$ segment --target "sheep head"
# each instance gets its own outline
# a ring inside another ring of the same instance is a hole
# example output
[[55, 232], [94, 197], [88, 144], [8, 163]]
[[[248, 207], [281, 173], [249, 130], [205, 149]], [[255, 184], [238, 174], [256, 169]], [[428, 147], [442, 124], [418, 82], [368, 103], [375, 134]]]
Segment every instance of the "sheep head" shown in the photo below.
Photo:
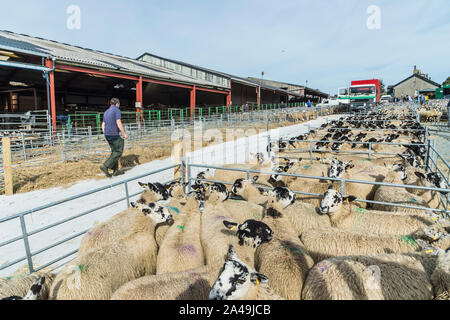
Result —
[[159, 183], [146, 183], [138, 182], [138, 183], [141, 187], [142, 188], [148, 192], [155, 194], [158, 200], [168, 200], [170, 196], [168, 191], [166, 187]]
[[242, 179], [237, 179], [233, 185], [231, 190], [232, 194], [243, 197], [245, 193], [245, 192], [248, 188], [253, 187], [252, 185], [257, 182], [257, 181], [259, 178], [260, 177], [256, 176], [252, 178], [254, 179], [248, 180]]
[[130, 205], [139, 211], [157, 224], [162, 223], [172, 223], [173, 221], [173, 217], [169, 209], [165, 207], [157, 205], [154, 203], [150, 203], [147, 205], [143, 205], [132, 202]]
[[339, 211], [344, 203], [344, 201], [348, 201], [350, 203], [358, 199], [354, 196], [343, 197], [341, 193], [336, 190], [333, 190], [331, 186], [324, 194], [319, 210], [321, 214], [331, 214], [336, 212]]
[[295, 203], [296, 199], [296, 195], [294, 192], [287, 188], [283, 187], [278, 187], [268, 192], [269, 198], [269, 202], [272, 201], [272, 203], [276, 203], [281, 206], [282, 210], [283, 209]]
[[236, 235], [239, 239], [239, 245], [244, 246], [242, 245], [250, 246], [256, 249], [258, 247], [263, 243], [271, 241], [274, 233], [272, 229], [266, 224], [260, 221], [252, 220], [248, 220], [241, 224], [227, 221], [223, 221], [225, 227], [232, 231], [237, 230]]
[[239, 300], [244, 299], [254, 289], [261, 284], [265, 284], [269, 281], [267, 277], [259, 273], [239, 259], [232, 245], [230, 245], [227, 259], [224, 264], [222, 271], [212, 288], [209, 295], [209, 300]]
[[344, 173], [349, 169], [354, 168], [354, 164], [351, 160], [347, 162], [343, 162], [339, 160], [335, 159], [333, 159], [329, 170], [328, 177], [331, 178], [338, 178], [342, 177], [343, 173]]
[[208, 196], [210, 196], [213, 194], [217, 194], [221, 200], [223, 202], [224, 202], [229, 199], [230, 194], [229, 193], [226, 187], [223, 183], [214, 183], [208, 187], [207, 192]]

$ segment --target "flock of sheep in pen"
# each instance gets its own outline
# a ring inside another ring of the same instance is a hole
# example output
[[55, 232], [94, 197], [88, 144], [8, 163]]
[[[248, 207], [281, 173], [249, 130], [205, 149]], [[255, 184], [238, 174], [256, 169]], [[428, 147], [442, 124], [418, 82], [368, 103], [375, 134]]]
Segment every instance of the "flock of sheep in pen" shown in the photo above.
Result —
[[[180, 182], [165, 184], [139, 182], [145, 193], [129, 209], [94, 227], [83, 237], [77, 257], [56, 274], [42, 271], [22, 279], [0, 280], [0, 296], [12, 299], [32, 298], [66, 300], [80, 299], [147, 300], [205, 300], [209, 299], [250, 300], [274, 300], [366, 299], [409, 300], [450, 299], [450, 223], [441, 212], [367, 203], [359, 200], [371, 200], [435, 209], [440, 208], [439, 193], [445, 196], [448, 185], [438, 173], [422, 170], [426, 151], [422, 146], [413, 145], [424, 141], [423, 127], [406, 114], [407, 109], [389, 109], [385, 108], [363, 115], [355, 115], [328, 123], [315, 130], [287, 141], [278, 141], [279, 157], [265, 160], [262, 154], [257, 155], [255, 163], [230, 165], [225, 167], [250, 169], [274, 174], [258, 174], [223, 170], [205, 171], [198, 175], [189, 188]], [[347, 182], [342, 196], [341, 181], [330, 181], [325, 178], [343, 178], [364, 181], [436, 187], [442, 192]], [[308, 151], [312, 140], [314, 151], [321, 151], [320, 157], [311, 159]], [[314, 179], [283, 175], [283, 173], [322, 177]], [[359, 150], [361, 154], [330, 153], [334, 151]], [[374, 143], [380, 142], [413, 143], [409, 146]], [[367, 156], [369, 147], [375, 153]], [[295, 194], [299, 191], [312, 195]]]

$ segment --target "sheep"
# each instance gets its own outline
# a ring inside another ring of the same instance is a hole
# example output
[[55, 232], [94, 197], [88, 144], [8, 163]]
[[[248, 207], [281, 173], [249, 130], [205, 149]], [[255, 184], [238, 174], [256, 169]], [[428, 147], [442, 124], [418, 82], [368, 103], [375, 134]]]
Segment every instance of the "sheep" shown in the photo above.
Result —
[[[423, 170], [415, 168], [408, 163], [403, 164], [397, 164], [393, 166], [394, 170], [403, 174], [401, 179], [405, 185], [409, 185], [422, 186], [426, 187], [448, 189], [448, 186], [443, 178], [437, 173], [430, 173], [426, 174]], [[440, 204], [440, 198], [438, 192], [434, 191], [417, 189], [411, 188], [405, 188], [407, 192], [420, 197], [425, 201], [430, 208], [438, 208]]]
[[227, 189], [225, 185], [220, 183], [216, 183], [210, 186], [206, 192], [206, 197], [210, 197], [212, 193], [217, 193], [216, 197], [217, 196], [222, 200], [222, 204], [226, 210], [235, 220], [240, 221], [245, 221], [250, 219], [261, 220], [263, 216], [263, 207], [257, 204], [251, 202], [238, 200], [234, 200], [230, 199], [230, 194]]
[[227, 259], [218, 278], [214, 284], [209, 294], [209, 300], [284, 300], [279, 296], [273, 292], [267, 284], [270, 280], [264, 275], [259, 273], [250, 266], [240, 260], [238, 256], [234, 250], [232, 245], [230, 245]]
[[310, 229], [300, 234], [300, 239], [311, 256], [316, 263], [329, 258], [341, 256], [360, 255], [388, 253], [403, 253], [414, 252], [421, 248], [415, 240], [413, 235], [397, 236], [399, 235], [379, 235], [367, 234], [333, 228], [323, 228], [321, 229]]
[[[205, 207], [202, 214], [200, 238], [204, 250], [205, 260], [206, 264], [222, 264], [224, 255], [227, 252], [228, 244], [232, 242], [235, 237], [232, 232], [227, 232], [223, 230], [223, 224], [226, 222], [228, 226], [232, 229], [231, 223], [235, 221], [224, 205], [217, 193], [212, 193], [209, 198], [205, 203]], [[236, 247], [240, 255], [245, 262], [253, 266], [254, 262], [254, 252], [241, 245]]]
[[[257, 157], [258, 161], [256, 165], [252, 164], [239, 164], [227, 165], [223, 168], [238, 169], [247, 169], [255, 171], [272, 172], [272, 168], [274, 167], [273, 159], [268, 161], [264, 161], [262, 154], [258, 154]], [[228, 183], [232, 183], [241, 178], [246, 179], [246, 172], [235, 171], [225, 170], [216, 169], [214, 176], [214, 180], [223, 182]], [[255, 173], [250, 173], [250, 178], [258, 175], [260, 178], [258, 183], [265, 186], [272, 186], [268, 181], [270, 179], [270, 175], [263, 175]]]
[[[111, 298], [113, 300], [207, 300], [212, 287], [215, 281], [220, 274], [220, 269], [225, 261], [230, 244], [240, 252], [240, 257], [244, 256], [244, 261], [249, 261], [248, 265], [253, 266], [252, 258], [258, 245], [266, 241], [270, 241], [273, 236], [273, 231], [266, 225], [260, 222], [254, 221], [247, 221], [241, 225], [227, 221], [221, 221], [222, 227], [216, 226], [216, 232], [211, 239], [205, 239], [210, 242], [216, 243], [216, 251], [213, 257], [207, 260], [208, 264], [199, 268], [168, 274], [147, 276], [131, 281], [120, 288], [115, 292]], [[205, 211], [210, 210], [209, 205], [205, 205]], [[221, 245], [223, 241], [227, 242], [227, 246]], [[237, 230], [234, 234], [230, 231]], [[224, 225], [228, 230], [224, 230]], [[209, 253], [206, 250], [205, 255]], [[202, 214], [202, 222], [204, 217]]]
[[302, 294], [303, 300], [431, 300], [433, 296], [433, 289], [426, 271], [420, 260], [405, 255], [393, 254], [380, 254], [382, 255], [364, 256], [340, 257], [324, 260], [314, 266], [307, 277]]
[[19, 295], [21, 296], [12, 296], [0, 298], [0, 300], [40, 300], [41, 296], [41, 291], [43, 290], [45, 282], [45, 277], [41, 277], [32, 284], [29, 290], [26, 294], [25, 296]]
[[[353, 196], [343, 197], [340, 192], [330, 188], [325, 193], [319, 209], [319, 214], [327, 214], [330, 219], [332, 226], [344, 230], [366, 233], [392, 235], [403, 235], [412, 233], [421, 228], [433, 225], [434, 223], [426, 214], [411, 215], [404, 215], [392, 214], [367, 210], [350, 205], [357, 198]], [[344, 205], [344, 201], [348, 201], [348, 205]]]
[[266, 193], [263, 188], [258, 188], [254, 185], [259, 177], [255, 176], [252, 180], [238, 179], [235, 181], [231, 189], [231, 192], [236, 195], [241, 197], [247, 201], [260, 205], [264, 205], [267, 201], [267, 197]]
[[[146, 215], [136, 208], [138, 206], [136, 203], [135, 207], [132, 207], [114, 216], [108, 220], [91, 228], [83, 237], [78, 251], [78, 255], [82, 255], [93, 249], [97, 249], [105, 245], [109, 245], [120, 239], [149, 228], [150, 225], [159, 220], [151, 220], [157, 217], [153, 215]], [[159, 246], [158, 238], [162, 239], [165, 235], [164, 231], [168, 230], [169, 226], [165, 227], [170, 222], [163, 222], [156, 225], [157, 242]], [[137, 202], [140, 204], [145, 204], [145, 200], [141, 199]], [[177, 215], [173, 215], [177, 220]], [[148, 204], [152, 206], [156, 204]]]
[[275, 188], [270, 194], [265, 216], [262, 221], [268, 225], [274, 230], [275, 238], [270, 242], [263, 244], [257, 249], [255, 265], [257, 270], [267, 276], [271, 279], [271, 287], [275, 293], [289, 300], [300, 300], [302, 287], [309, 271], [314, 265], [313, 259], [310, 256], [299, 239], [288, 218], [282, 213], [287, 204], [289, 205], [296, 195], [284, 188]]
[[[374, 200], [380, 202], [386, 202], [395, 204], [399, 204], [412, 206], [419, 207], [430, 208], [426, 201], [422, 198], [413, 194], [402, 188], [387, 186], [379, 186], [374, 196]], [[388, 205], [380, 204], [374, 204], [372, 209], [383, 211], [393, 211], [409, 213], [415, 213], [419, 214], [423, 213], [423, 210], [417, 209], [406, 208]], [[391, 171], [386, 177], [383, 182], [390, 184], [403, 184], [401, 177], [399, 172]]]
[[181, 210], [177, 223], [173, 224], [168, 231], [159, 249], [157, 258], [156, 269], [156, 274], [172, 273], [199, 267], [204, 265], [204, 260], [203, 251], [200, 240], [200, 225], [201, 215], [198, 201], [195, 196], [190, 196], [187, 201], [186, 205]]
[[[339, 178], [351, 180], [356, 180], [372, 182], [382, 182], [389, 171], [388, 167], [363, 164], [353, 164], [353, 161], [343, 162], [333, 158], [328, 175], [329, 178]], [[372, 200], [378, 187], [377, 185], [348, 182], [345, 185], [346, 194], [351, 194], [355, 196], [359, 199]], [[341, 182], [337, 181], [332, 183], [335, 187], [340, 186]], [[361, 207], [368, 208], [370, 204], [363, 203]], [[321, 189], [325, 186], [322, 184]]]
[[436, 268], [431, 277], [431, 281], [433, 285], [434, 295], [436, 300], [450, 300], [450, 251], [448, 248], [445, 253], [444, 251], [439, 252], [436, 265]]
[[101, 247], [90, 250], [79, 256], [63, 268], [54, 281], [50, 290], [50, 298], [57, 300], [96, 300], [109, 299], [115, 290], [127, 282], [142, 276], [155, 273], [156, 269], [157, 248], [154, 236], [156, 225], [172, 219], [172, 214], [166, 209], [156, 205], [145, 207], [133, 203], [131, 204], [144, 214], [149, 216], [139, 229], [123, 238]]
[[[325, 177], [328, 169], [326, 164], [314, 164], [312, 165], [308, 164], [302, 165], [298, 164], [290, 167], [286, 173], [289, 174], [305, 175], [310, 176]], [[271, 178], [272, 184], [275, 187], [288, 187], [291, 189], [296, 186], [300, 186], [306, 184], [317, 181], [311, 179], [303, 178], [292, 176], [282, 176], [274, 174]]]
[[17, 273], [9, 277], [7, 277], [5, 281], [0, 283], [0, 299], [1, 299], [13, 296], [25, 297], [29, 291], [33, 284], [38, 282], [42, 279], [45, 278], [42, 289], [39, 292], [38, 300], [47, 300], [52, 282], [56, 275], [45, 269], [28, 275], [26, 273], [22, 274]]
[[162, 200], [168, 200], [170, 196], [168, 191], [166, 187], [159, 183], [146, 183], [138, 182], [138, 184], [146, 191], [141, 195], [141, 199], [145, 200], [146, 203], [151, 203], [156, 202]]

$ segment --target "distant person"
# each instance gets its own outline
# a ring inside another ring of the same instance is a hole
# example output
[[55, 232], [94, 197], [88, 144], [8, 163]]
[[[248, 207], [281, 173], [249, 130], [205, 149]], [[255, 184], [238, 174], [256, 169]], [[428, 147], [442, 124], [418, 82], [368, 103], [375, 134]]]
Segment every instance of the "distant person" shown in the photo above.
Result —
[[244, 111], [247, 112], [249, 111], [249, 106], [247, 102], [244, 107]]
[[[123, 171], [118, 170], [119, 164], [119, 160], [123, 153], [124, 149], [124, 140], [129, 138], [124, 129], [121, 119], [120, 104], [120, 100], [114, 97], [111, 101], [111, 105], [109, 108], [104, 114], [102, 125], [102, 131], [105, 135], [105, 139], [108, 143], [111, 149], [111, 155], [106, 161], [100, 168], [104, 173], [108, 177], [117, 176], [123, 174]], [[124, 139], [121, 138], [119, 133], [122, 132]], [[112, 174], [109, 173], [109, 170], [113, 170]]]
[[310, 100], [308, 100], [307, 105], [308, 108], [311, 108], [312, 104]]

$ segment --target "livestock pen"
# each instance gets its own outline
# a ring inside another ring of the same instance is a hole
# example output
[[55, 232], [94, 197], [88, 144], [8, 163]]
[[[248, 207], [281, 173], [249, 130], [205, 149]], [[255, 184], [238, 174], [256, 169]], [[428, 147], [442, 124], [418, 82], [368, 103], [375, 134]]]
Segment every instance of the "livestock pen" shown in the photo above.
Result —
[[[107, 156], [109, 149], [97, 127], [73, 127], [69, 126], [52, 135], [49, 127], [31, 140], [27, 138], [23, 139], [24, 133], [20, 132], [14, 137], [11, 150], [12, 158], [12, 169], [16, 173], [15, 191], [22, 192], [32, 191], [38, 188], [56, 187], [59, 183], [73, 183], [75, 177], [65, 179], [59, 174], [53, 179], [48, 175], [52, 170], [56, 173], [63, 170], [68, 171], [78, 170], [79, 165], [83, 164], [83, 170], [79, 172], [80, 178], [93, 178], [98, 172], [97, 167], [103, 157]], [[300, 115], [310, 112], [315, 112], [319, 116], [323, 116], [335, 111], [330, 107], [305, 108], [292, 105], [289, 109], [280, 109], [273, 106], [268, 106], [261, 109], [249, 112], [238, 112], [226, 114], [214, 114], [210, 116], [200, 116], [193, 118], [163, 120], [155, 119], [148, 119], [142, 122], [135, 120], [124, 125], [130, 137], [127, 143], [124, 155], [134, 159], [140, 156], [141, 162], [146, 162], [166, 156], [170, 156], [172, 145], [172, 133], [177, 130], [182, 130], [193, 137], [195, 126], [201, 125], [202, 130], [217, 129], [224, 131], [228, 129], [242, 129], [246, 130], [252, 128], [256, 131], [261, 131], [292, 124], [299, 120], [292, 115]], [[3, 156], [0, 160], [0, 193], [4, 192]], [[126, 156], [121, 166], [126, 168], [134, 165], [126, 161]]]

